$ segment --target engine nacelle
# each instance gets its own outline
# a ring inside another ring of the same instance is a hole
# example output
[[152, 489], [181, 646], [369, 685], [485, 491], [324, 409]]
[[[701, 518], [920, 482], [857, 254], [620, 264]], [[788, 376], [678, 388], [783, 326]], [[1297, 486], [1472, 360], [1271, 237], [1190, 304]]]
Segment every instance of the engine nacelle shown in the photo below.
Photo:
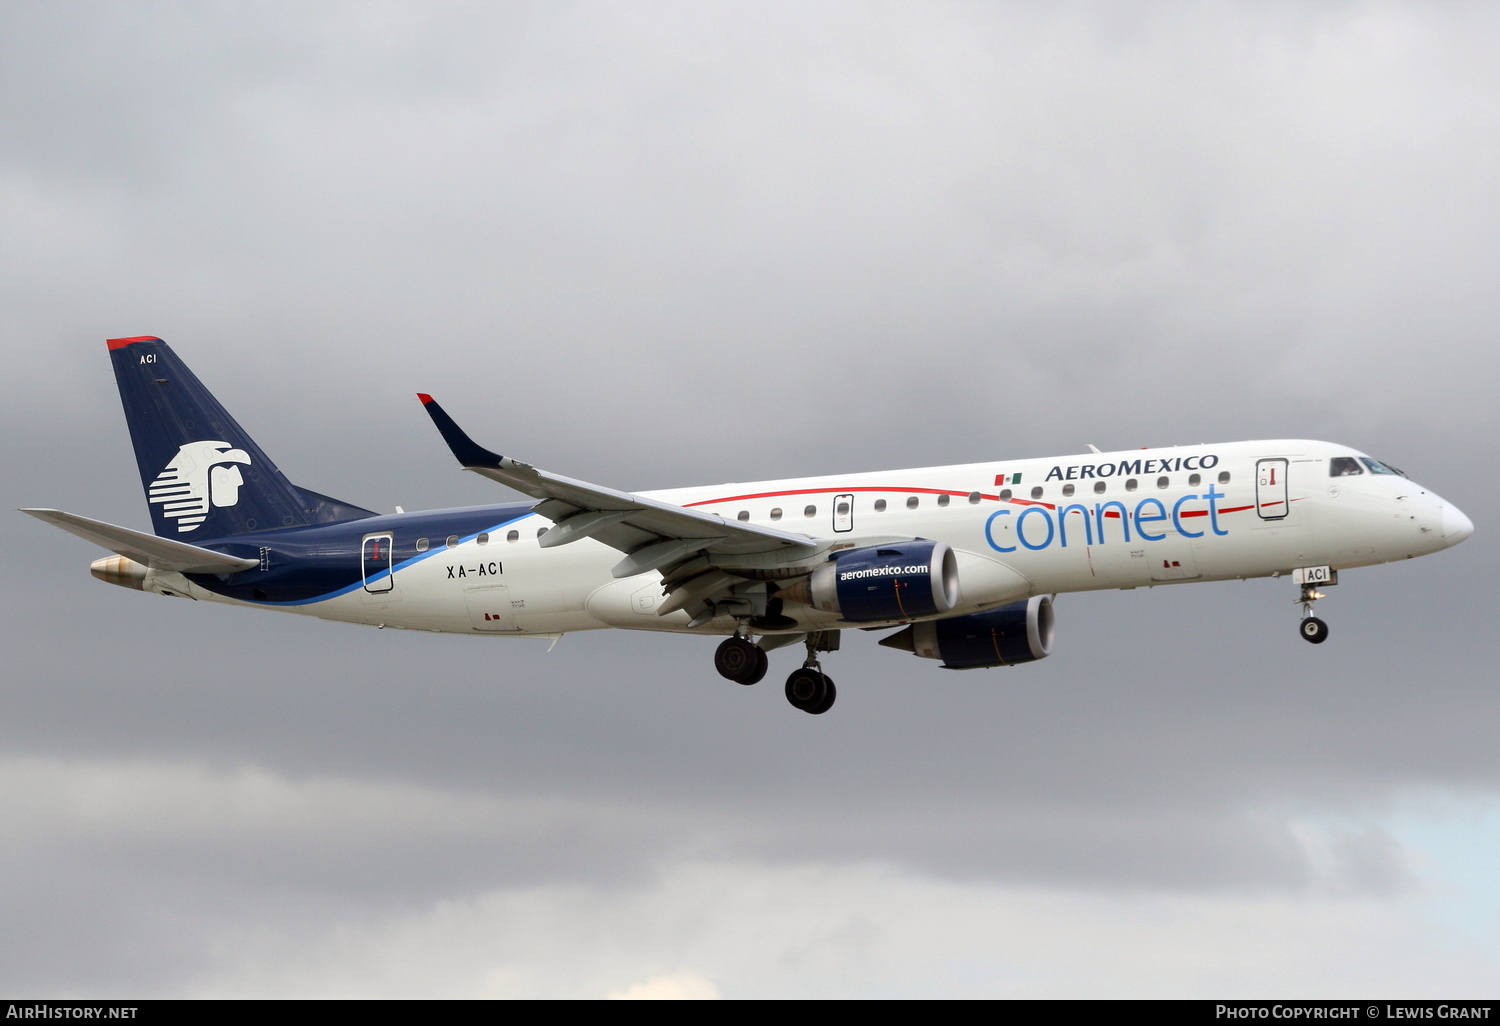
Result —
[[848, 622], [866, 622], [911, 619], [942, 613], [952, 608], [959, 600], [957, 561], [952, 549], [944, 542], [916, 540], [841, 551], [807, 578], [779, 592], [782, 598], [805, 603], [823, 611], [835, 613]]
[[922, 621], [881, 641], [881, 645], [906, 650], [925, 658], [942, 659], [944, 668], [963, 669], [1011, 665], [1038, 660], [1050, 654], [1054, 635], [1054, 618], [1051, 596], [1034, 596], [1028, 599], [986, 612], [942, 619]]

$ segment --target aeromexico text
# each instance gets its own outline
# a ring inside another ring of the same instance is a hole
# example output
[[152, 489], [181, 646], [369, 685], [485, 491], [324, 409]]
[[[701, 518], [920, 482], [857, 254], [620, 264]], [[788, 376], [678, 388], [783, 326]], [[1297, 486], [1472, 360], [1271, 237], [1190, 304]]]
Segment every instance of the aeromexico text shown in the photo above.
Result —
[[1219, 456], [1212, 454], [1197, 456], [1175, 457], [1163, 459], [1124, 460], [1113, 463], [1072, 465], [1067, 467], [1054, 466], [1047, 475], [1044, 481], [1061, 480], [1077, 480], [1134, 475], [1147, 475], [1181, 471], [1208, 470], [1218, 466]]

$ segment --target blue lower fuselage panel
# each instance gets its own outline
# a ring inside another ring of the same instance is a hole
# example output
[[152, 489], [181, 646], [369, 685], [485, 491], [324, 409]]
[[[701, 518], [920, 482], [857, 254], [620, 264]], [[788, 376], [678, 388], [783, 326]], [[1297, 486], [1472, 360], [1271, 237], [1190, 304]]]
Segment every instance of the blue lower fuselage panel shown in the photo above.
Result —
[[[226, 598], [270, 605], [299, 605], [327, 600], [360, 588], [376, 586], [393, 572], [446, 551], [450, 537], [460, 544], [475, 540], [478, 535], [499, 531], [531, 513], [530, 503], [393, 514], [322, 526], [288, 528], [202, 542], [203, 547], [259, 561], [259, 567], [226, 576], [187, 574], [192, 583]], [[388, 539], [371, 539], [384, 534]]]

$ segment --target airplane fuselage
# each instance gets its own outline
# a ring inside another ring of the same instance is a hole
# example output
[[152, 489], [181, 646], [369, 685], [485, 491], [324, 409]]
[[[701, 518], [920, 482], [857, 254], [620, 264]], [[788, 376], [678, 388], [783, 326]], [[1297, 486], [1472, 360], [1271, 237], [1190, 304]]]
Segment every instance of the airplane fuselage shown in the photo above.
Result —
[[[914, 538], [946, 543], [957, 555], [958, 602], [943, 617], [987, 609], [1033, 595], [1284, 575], [1304, 566], [1341, 570], [1433, 553], [1467, 537], [1473, 526], [1450, 502], [1352, 449], [1318, 441], [1272, 440], [1151, 449], [668, 490], [641, 495], [724, 518], [806, 536], [818, 544], [799, 564], [743, 568], [746, 581], [764, 580], [768, 591], [843, 550]], [[522, 503], [386, 515], [336, 524], [245, 533], [196, 545], [255, 560], [256, 567], [225, 576], [149, 570], [135, 582], [145, 590], [395, 628], [503, 636], [548, 636], [607, 627], [730, 635], [743, 623], [727, 614], [692, 625], [687, 609], [659, 615], [664, 595], [659, 571], [613, 578], [621, 552], [589, 537], [548, 549], [540, 541], [553, 522]], [[896, 624], [924, 617], [850, 620], [811, 604], [787, 602], [780, 625], [756, 630], [768, 634]]]
[[615, 628], [721, 635], [713, 663], [720, 676], [745, 686], [765, 678], [770, 650], [801, 642], [807, 654], [784, 685], [791, 706], [817, 716], [831, 709], [838, 691], [818, 655], [838, 650], [844, 629], [901, 627], [878, 642], [959, 669], [1013, 666], [1051, 654], [1056, 594], [1289, 574], [1300, 588], [1302, 638], [1322, 644], [1330, 628], [1311, 611], [1343, 569], [1425, 555], [1458, 543], [1473, 531], [1463, 512], [1391, 468], [1348, 447], [1306, 440], [1266, 440], [1018, 460], [634, 493], [573, 479], [494, 452], [473, 440], [429, 394], [417, 393], [422, 406], [460, 466], [529, 498], [506, 504], [383, 515], [293, 483], [161, 338], [138, 336], [107, 341], [153, 529], [148, 533], [56, 509], [28, 508], [24, 512], [116, 553], [93, 562], [96, 578], [139, 590], [385, 627], [464, 634], [553, 638], [574, 631]]

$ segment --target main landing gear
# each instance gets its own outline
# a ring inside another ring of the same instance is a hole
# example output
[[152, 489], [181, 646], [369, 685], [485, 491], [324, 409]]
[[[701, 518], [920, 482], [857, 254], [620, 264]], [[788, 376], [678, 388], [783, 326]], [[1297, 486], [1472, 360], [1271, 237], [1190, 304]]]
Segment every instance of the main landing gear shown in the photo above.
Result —
[[735, 635], [723, 641], [716, 651], [714, 659], [716, 669], [720, 675], [742, 685], [752, 685], [762, 680], [768, 669], [768, 658], [765, 651], [745, 637]]
[[[833, 680], [821, 671], [816, 653], [838, 650], [838, 631], [815, 631], [802, 638], [808, 651], [804, 665], [790, 675], [785, 686], [786, 699], [794, 707], [810, 714], [819, 715], [829, 710], [835, 702], [837, 693]], [[715, 667], [721, 676], [743, 685], [752, 685], [764, 678], [768, 668], [768, 659], [764, 649], [743, 636], [736, 634], [721, 643], [715, 653]], [[795, 634], [786, 639], [794, 644]]]
[[801, 667], [790, 675], [785, 686], [785, 693], [788, 701], [794, 707], [810, 714], [818, 715], [828, 711], [835, 702], [837, 692], [833, 681], [815, 665]]

